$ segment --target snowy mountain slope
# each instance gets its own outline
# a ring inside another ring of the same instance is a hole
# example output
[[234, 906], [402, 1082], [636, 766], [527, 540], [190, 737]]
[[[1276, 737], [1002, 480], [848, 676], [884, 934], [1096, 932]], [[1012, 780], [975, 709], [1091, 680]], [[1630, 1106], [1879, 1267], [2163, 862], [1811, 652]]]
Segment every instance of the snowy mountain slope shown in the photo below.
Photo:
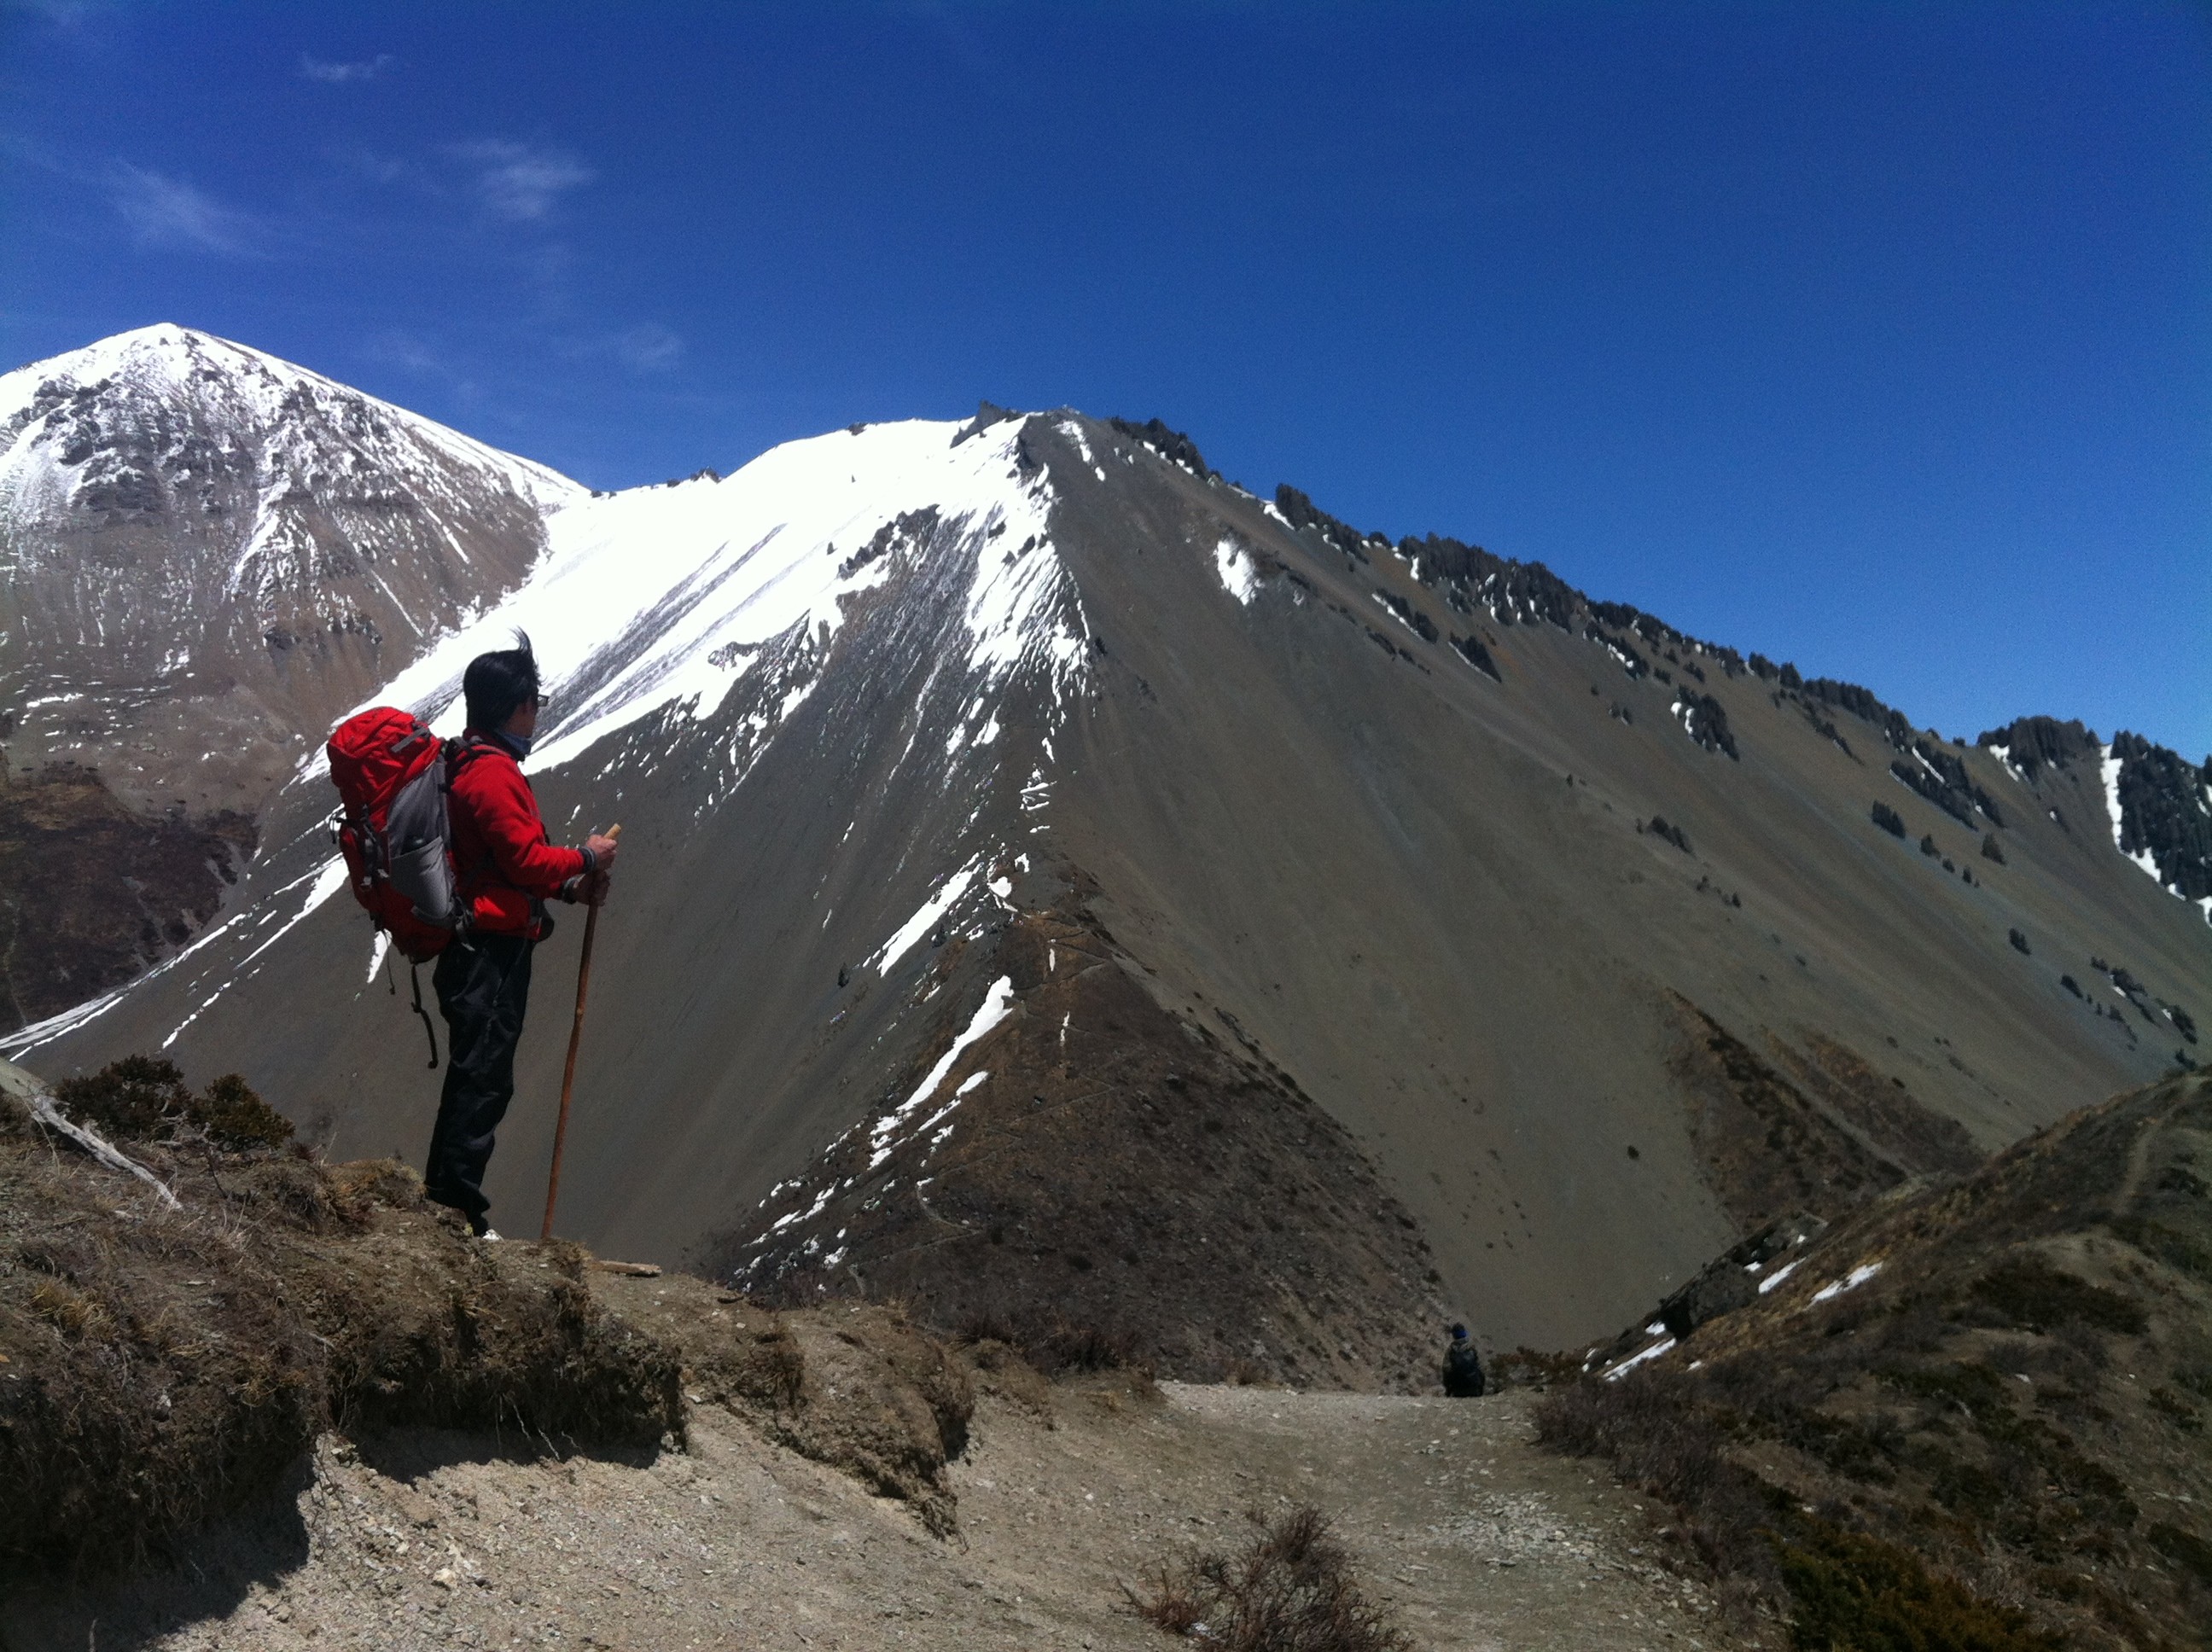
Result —
[[[1449, 541], [1394, 547], [1346, 529], [1290, 490], [1263, 502], [1210, 475], [1187, 440], [1073, 416], [860, 428], [779, 448], [736, 473], [564, 507], [531, 580], [379, 693], [443, 720], [465, 658], [526, 625], [551, 672], [551, 720], [530, 767], [556, 833], [624, 823], [619, 896], [603, 920], [563, 1189], [563, 1225], [610, 1254], [710, 1259], [764, 1286], [895, 1289], [943, 1321], [1027, 1311], [1040, 1338], [1086, 1325], [1195, 1374], [1237, 1360], [1310, 1380], [1401, 1382], [1436, 1292], [1498, 1340], [1557, 1345], [1611, 1326], [1760, 1219], [1944, 1169], [2169, 1062], [2204, 1006], [2208, 930], [2086, 824], [2102, 803], [2094, 764], [2079, 805], [1988, 750], [1941, 741], [1849, 685], [1808, 683]], [[437, 1082], [331, 864], [328, 784], [307, 764], [269, 810], [266, 844], [214, 931], [142, 983], [9, 1042], [52, 1073], [157, 1047], [196, 1072], [239, 1067], [339, 1153], [421, 1156]], [[576, 928], [540, 950], [538, 1001], [491, 1186], [497, 1210], [520, 1226], [541, 1195]], [[2082, 999], [2093, 955], [2136, 986]]]
[[323, 736], [332, 719], [522, 577], [544, 550], [544, 519], [586, 495], [562, 477], [269, 355], [165, 325], [127, 333], [0, 377], [0, 754], [9, 783], [0, 800], [0, 1012], [14, 1025], [129, 977], [185, 940], [213, 910], [264, 797]]

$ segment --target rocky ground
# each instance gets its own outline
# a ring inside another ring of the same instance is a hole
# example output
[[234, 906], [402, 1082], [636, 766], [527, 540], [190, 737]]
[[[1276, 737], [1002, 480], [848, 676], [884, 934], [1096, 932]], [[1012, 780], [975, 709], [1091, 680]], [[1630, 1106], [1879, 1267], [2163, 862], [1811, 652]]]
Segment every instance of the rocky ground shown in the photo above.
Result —
[[[686, 1450], [561, 1459], [503, 1455], [486, 1436], [404, 1430], [360, 1446], [327, 1434], [281, 1499], [190, 1545], [180, 1566], [118, 1586], [18, 1597], [0, 1615], [9, 1652], [66, 1649], [261, 1649], [537, 1646], [667, 1651], [687, 1647], [1152, 1648], [1168, 1639], [1128, 1611], [1125, 1593], [1180, 1550], [1237, 1547], [1258, 1515], [1310, 1501], [1334, 1519], [1369, 1588], [1425, 1648], [1729, 1647], [1709, 1594], [1662, 1567], [1644, 1511], [1615, 1485], [1534, 1446], [1525, 1390], [1480, 1401], [1169, 1385], [1103, 1375], [1053, 1387], [1014, 1367], [982, 1374], [967, 1450], [948, 1469], [957, 1522], [949, 1537], [931, 1536], [910, 1504], [871, 1495], [850, 1477], [795, 1455], [718, 1406], [694, 1406]], [[601, 1289], [641, 1295], [664, 1286], [626, 1279]]]

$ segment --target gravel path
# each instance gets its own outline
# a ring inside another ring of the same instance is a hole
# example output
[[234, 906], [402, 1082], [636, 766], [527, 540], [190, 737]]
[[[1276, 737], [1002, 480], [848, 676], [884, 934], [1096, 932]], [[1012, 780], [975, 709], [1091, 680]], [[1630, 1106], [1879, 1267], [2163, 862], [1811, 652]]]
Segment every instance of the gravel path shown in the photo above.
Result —
[[1060, 1388], [1038, 1406], [987, 1395], [952, 1480], [959, 1497], [959, 1535], [933, 1540], [902, 1505], [872, 1497], [845, 1477], [769, 1444], [726, 1413], [703, 1408], [692, 1423], [690, 1451], [632, 1460], [508, 1461], [474, 1437], [414, 1433], [363, 1449], [326, 1437], [289, 1502], [199, 1541], [185, 1568], [98, 1593], [22, 1599], [0, 1606], [0, 1635], [9, 1652], [143, 1648], [174, 1652], [533, 1646], [666, 1652], [685, 1648], [1162, 1649], [1164, 1637], [1124, 1611], [1122, 1590], [1183, 1546], [1237, 1546], [1257, 1515], [1310, 1500], [1335, 1519], [1367, 1582], [1428, 1649], [1729, 1648], [1705, 1595], [1652, 1563], [1643, 1514], [1620, 1490], [1533, 1447], [1524, 1394], [1473, 1402], [1168, 1385], [1154, 1398], [1111, 1387]]

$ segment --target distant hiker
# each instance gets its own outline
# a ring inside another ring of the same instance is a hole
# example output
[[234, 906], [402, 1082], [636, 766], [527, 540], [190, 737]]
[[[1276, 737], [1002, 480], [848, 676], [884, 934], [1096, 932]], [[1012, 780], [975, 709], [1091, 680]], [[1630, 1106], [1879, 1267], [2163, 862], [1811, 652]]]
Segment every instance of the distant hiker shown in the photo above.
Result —
[[1450, 1327], [1450, 1339], [1443, 1364], [1443, 1382], [1446, 1396], [1456, 1398], [1482, 1397], [1486, 1384], [1477, 1351], [1463, 1323]]
[[518, 633], [518, 647], [477, 656], [463, 675], [468, 728], [450, 752], [450, 834], [453, 863], [464, 920], [438, 958], [433, 982], [449, 1032], [449, 1061], [424, 1176], [428, 1197], [462, 1212], [474, 1233], [492, 1239], [482, 1185], [498, 1127], [513, 1096], [514, 1056], [526, 1009], [532, 947], [552, 931], [545, 900], [603, 902], [617, 847], [613, 839], [592, 835], [581, 848], [551, 846], [520, 761], [528, 755], [543, 703], [538, 667], [527, 635]]

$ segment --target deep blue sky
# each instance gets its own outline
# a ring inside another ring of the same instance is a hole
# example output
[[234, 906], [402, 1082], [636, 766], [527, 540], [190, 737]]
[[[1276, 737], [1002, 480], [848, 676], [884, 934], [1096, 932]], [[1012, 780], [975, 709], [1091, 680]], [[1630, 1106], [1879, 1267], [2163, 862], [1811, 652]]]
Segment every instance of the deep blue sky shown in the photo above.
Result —
[[1711, 637], [1854, 680], [1954, 735], [2038, 709], [2137, 729], [2199, 758], [2212, 748], [2212, 15], [2185, 4], [1499, 4], [260, 5], [0, 2], [0, 363], [26, 361], [161, 319], [204, 328], [286, 356], [605, 487], [662, 479], [859, 419], [965, 415], [977, 399], [1166, 418], [1228, 474], [1263, 492], [1288, 479], [1358, 526], [1459, 534]]

